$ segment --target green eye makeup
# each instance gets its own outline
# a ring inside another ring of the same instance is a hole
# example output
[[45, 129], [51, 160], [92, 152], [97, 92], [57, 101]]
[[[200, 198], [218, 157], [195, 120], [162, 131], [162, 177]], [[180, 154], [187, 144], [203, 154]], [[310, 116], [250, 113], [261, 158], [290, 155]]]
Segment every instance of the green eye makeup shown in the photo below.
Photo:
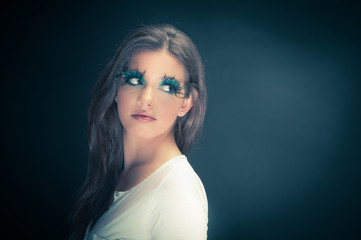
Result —
[[124, 73], [125, 72], [122, 72], [122, 76], [125, 81], [125, 83], [132, 86], [145, 85], [145, 81], [143, 77], [144, 73], [142, 73], [137, 70], [131, 70]]
[[[146, 85], [146, 81], [143, 77], [145, 72], [142, 73], [137, 70], [129, 70], [125, 72], [122, 72], [115, 77], [114, 80], [118, 83], [124, 85], [128, 85], [136, 87], [137, 86], [142, 86]], [[174, 95], [178, 97], [183, 97], [187, 95], [183, 93], [182, 92], [183, 88], [181, 86], [180, 82], [173, 77], [170, 77], [164, 76], [163, 80], [159, 85], [159, 89], [164, 92], [170, 94]]]
[[182, 88], [181, 87], [180, 83], [176, 80], [173, 78], [175, 77], [171, 78], [164, 77], [164, 80], [160, 83], [159, 88], [163, 91], [167, 93], [176, 95], [181, 93]]

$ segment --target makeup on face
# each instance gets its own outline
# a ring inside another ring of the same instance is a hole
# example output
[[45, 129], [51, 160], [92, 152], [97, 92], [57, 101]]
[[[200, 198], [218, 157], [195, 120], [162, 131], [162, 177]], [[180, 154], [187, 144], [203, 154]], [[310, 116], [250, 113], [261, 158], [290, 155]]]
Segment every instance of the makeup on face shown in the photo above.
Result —
[[182, 111], [187, 111], [186, 107], [191, 106], [191, 98], [185, 99], [184, 88], [186, 85], [186, 70], [182, 63], [174, 56], [163, 50], [157, 51], [142, 51], [134, 55], [127, 64], [118, 70], [117, 75], [114, 80], [119, 84], [117, 90], [117, 108], [120, 121], [123, 126], [125, 131], [133, 136], [137, 136], [144, 139], [150, 139], [162, 135], [167, 136], [173, 131], [175, 123]]
[[[132, 70], [130, 69], [125, 72], [121, 72], [120, 76], [117, 77], [116, 80], [119, 83], [123, 85], [128, 85], [134, 87], [145, 87], [146, 85], [146, 81], [144, 78], [145, 71], [141, 73], [137, 68], [136, 70]], [[164, 92], [168, 94], [174, 95], [178, 97], [184, 97], [185, 95], [184, 91], [182, 90], [184, 89], [181, 85], [180, 81], [179, 81], [174, 77], [176, 76], [171, 77], [164, 75], [163, 79], [158, 86], [159, 89]]]
[[156, 118], [155, 118], [151, 115], [145, 111], [138, 111], [130, 116], [134, 117], [133, 118], [139, 121], [144, 122], [151, 122], [156, 120]]

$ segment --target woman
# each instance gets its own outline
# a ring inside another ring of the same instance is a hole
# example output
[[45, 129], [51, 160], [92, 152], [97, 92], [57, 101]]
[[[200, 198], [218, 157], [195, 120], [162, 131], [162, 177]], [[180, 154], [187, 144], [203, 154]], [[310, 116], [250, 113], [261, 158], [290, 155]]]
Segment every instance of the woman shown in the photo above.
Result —
[[200, 133], [203, 123], [206, 105], [206, 91], [202, 61], [196, 47], [190, 38], [171, 25], [156, 25], [138, 29], [123, 41], [112, 60], [105, 68], [95, 84], [93, 98], [90, 106], [88, 118], [88, 135], [90, 147], [88, 173], [71, 216], [71, 239], [207, 239], [208, 208], [206, 195], [202, 182], [189, 164], [185, 155], [190, 151]]

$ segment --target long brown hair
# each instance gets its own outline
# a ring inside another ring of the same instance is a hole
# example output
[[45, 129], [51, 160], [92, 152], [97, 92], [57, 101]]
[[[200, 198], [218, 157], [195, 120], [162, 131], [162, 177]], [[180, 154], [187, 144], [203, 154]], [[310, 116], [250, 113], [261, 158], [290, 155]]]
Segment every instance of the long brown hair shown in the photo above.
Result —
[[197, 48], [190, 38], [172, 25], [154, 25], [152, 26], [143, 26], [127, 36], [121, 44], [113, 58], [107, 65], [98, 78], [93, 89], [93, 94], [88, 113], [88, 131], [89, 151], [88, 170], [86, 178], [81, 188], [76, 202], [70, 215], [70, 239], [83, 239], [88, 225], [92, 227], [95, 223], [110, 206], [114, 189], [123, 166], [123, 127], [118, 116], [116, 104], [114, 100], [116, 95], [118, 86], [114, 80], [115, 76], [124, 70], [132, 56], [138, 52], [146, 50], [152, 50], [165, 49], [176, 57], [185, 66], [187, 78], [185, 82], [186, 93], [193, 97], [193, 106], [185, 116], [177, 119], [174, 128], [174, 134], [177, 146], [183, 154], [188, 154], [200, 135], [205, 117], [207, 93], [206, 89], [203, 65]]

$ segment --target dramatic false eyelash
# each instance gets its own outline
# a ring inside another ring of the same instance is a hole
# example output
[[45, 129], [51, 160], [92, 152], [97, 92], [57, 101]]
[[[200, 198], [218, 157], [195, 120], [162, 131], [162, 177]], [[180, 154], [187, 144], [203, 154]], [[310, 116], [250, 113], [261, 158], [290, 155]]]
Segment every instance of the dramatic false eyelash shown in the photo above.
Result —
[[128, 79], [135, 78], [142, 79], [144, 75], [145, 72], [142, 73], [137, 70], [130, 70], [126, 72], [122, 72], [122, 77], [126, 79], [124, 80], [130, 80]]
[[174, 78], [176, 77], [174, 76], [170, 78], [165, 75], [162, 82], [161, 81], [160, 86], [169, 86], [173, 89], [170, 91], [164, 91], [170, 94], [173, 94], [178, 97], [184, 97], [187, 95], [184, 93], [182, 93], [183, 87], [182, 89], [180, 82]]
[[[138, 86], [138, 84], [134, 84], [129, 81], [132, 79], [136, 79], [140, 80], [145, 85], [145, 81], [143, 77], [145, 73], [145, 71], [140, 73], [137, 66], [137, 69], [135, 70], [130, 69], [124, 72], [124, 71], [119, 72], [114, 78], [114, 80], [118, 83], [123, 85], [128, 84], [132, 85], [133, 86]], [[159, 87], [164, 86], [168, 86], [170, 87], [169, 91], [162, 89], [161, 90], [169, 94], [173, 94], [178, 97], [183, 98], [188, 97], [188, 94], [184, 92], [181, 91], [184, 90], [179, 81], [174, 77], [176, 76], [170, 77], [166, 77], [168, 76], [164, 75], [163, 80], [159, 85]]]
[[163, 81], [159, 84], [162, 85], [168, 85], [173, 87], [176, 92], [179, 92], [181, 90], [181, 86], [179, 82], [175, 78], [175, 76], [171, 78], [164, 76]]
[[[132, 70], [122, 71], [115, 76], [114, 79], [117, 83], [121, 84], [125, 84], [129, 83], [130, 80], [134, 78], [139, 80], [143, 83], [145, 82], [143, 78], [145, 71], [143, 73], [138, 71], [138, 66], [136, 70]], [[122, 79], [126, 81], [121, 81]], [[131, 85], [133, 85], [132, 83]]]

